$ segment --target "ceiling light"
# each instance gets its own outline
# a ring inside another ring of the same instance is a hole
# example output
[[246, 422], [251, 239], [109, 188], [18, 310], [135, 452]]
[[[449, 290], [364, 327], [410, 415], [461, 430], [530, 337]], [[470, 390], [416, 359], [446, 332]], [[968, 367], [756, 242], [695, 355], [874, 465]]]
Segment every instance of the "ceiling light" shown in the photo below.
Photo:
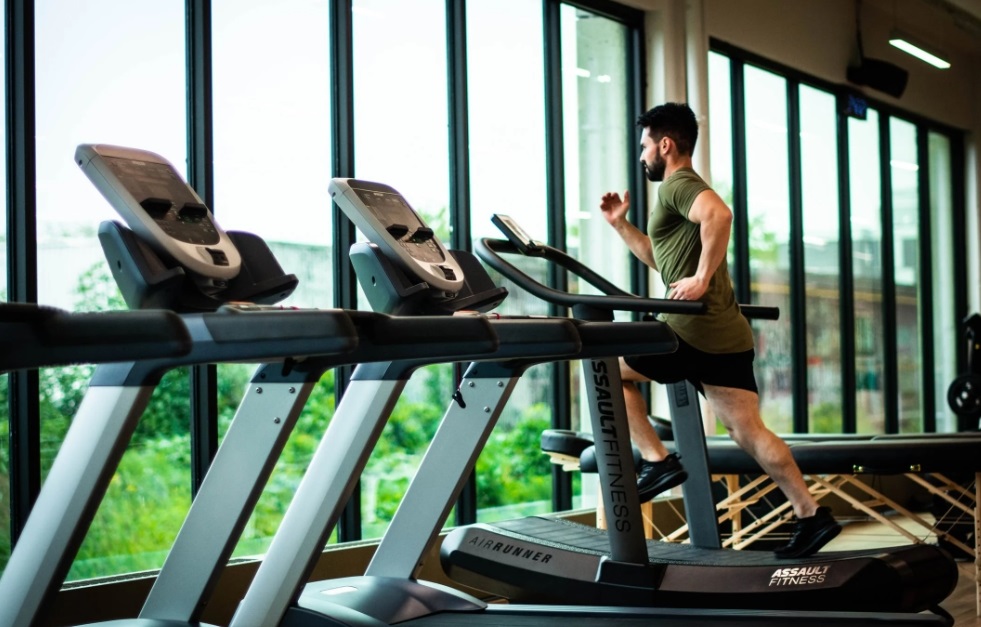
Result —
[[895, 30], [890, 35], [889, 43], [895, 47], [931, 65], [940, 69], [947, 69], [951, 66], [950, 62], [946, 60], [942, 54], [934, 48], [916, 39], [901, 31]]

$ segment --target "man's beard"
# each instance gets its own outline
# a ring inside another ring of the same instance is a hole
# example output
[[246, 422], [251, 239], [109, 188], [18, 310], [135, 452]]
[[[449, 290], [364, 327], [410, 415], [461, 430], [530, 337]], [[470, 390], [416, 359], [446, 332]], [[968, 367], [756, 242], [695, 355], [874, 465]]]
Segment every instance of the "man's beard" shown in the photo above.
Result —
[[666, 166], [666, 162], [655, 157], [653, 164], [650, 166], [644, 161], [644, 169], [647, 179], [652, 182], [658, 182], [663, 181]]

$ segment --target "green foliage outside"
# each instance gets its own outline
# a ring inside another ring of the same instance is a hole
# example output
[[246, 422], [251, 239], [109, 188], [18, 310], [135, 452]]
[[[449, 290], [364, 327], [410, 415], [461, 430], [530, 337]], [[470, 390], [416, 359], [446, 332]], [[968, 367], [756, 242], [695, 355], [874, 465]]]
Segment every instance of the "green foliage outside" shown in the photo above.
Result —
[[540, 442], [542, 431], [550, 427], [551, 409], [544, 403], [538, 403], [526, 409], [521, 419], [507, 428], [499, 428], [490, 436], [487, 445], [476, 466], [478, 505], [480, 509], [547, 500], [551, 499], [551, 463], [547, 455], [541, 453]]
[[[181, 368], [166, 374], [153, 394], [69, 574], [69, 581], [160, 568], [190, 505], [189, 369]], [[449, 401], [454, 388], [452, 367], [443, 365], [422, 369], [412, 379], [413, 392], [399, 400], [362, 477], [362, 502], [372, 506], [364, 511], [364, 538], [378, 537], [387, 525]], [[542, 404], [525, 409], [519, 419], [498, 427], [478, 462], [479, 507], [484, 508], [527, 501], [542, 501], [550, 498], [550, 466], [539, 450], [539, 433], [548, 426], [549, 408]], [[260, 554], [269, 543], [334, 412], [334, 372], [328, 372], [314, 389], [236, 549], [235, 556]], [[41, 369], [42, 473], [46, 473], [84, 395], [94, 366]], [[126, 308], [102, 263], [83, 272], [78, 285], [76, 311], [93, 311]], [[219, 365], [219, 431], [224, 434], [251, 378], [254, 365]], [[0, 572], [10, 555], [7, 448], [0, 456]], [[7, 407], [7, 377], [0, 377], [0, 406]], [[6, 443], [10, 421], [0, 420], [0, 438]]]
[[833, 434], [842, 433], [842, 408], [840, 403], [824, 402], [815, 406], [811, 409], [810, 422], [810, 432], [818, 434]]

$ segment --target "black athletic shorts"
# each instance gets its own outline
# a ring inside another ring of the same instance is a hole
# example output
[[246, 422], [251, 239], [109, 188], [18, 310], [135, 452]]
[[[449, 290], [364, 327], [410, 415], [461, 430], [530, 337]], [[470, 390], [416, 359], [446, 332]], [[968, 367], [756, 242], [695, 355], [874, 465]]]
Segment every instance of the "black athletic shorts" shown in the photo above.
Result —
[[634, 356], [625, 357], [623, 361], [635, 371], [655, 381], [665, 384], [688, 380], [704, 395], [702, 383], [718, 386], [747, 390], [759, 394], [753, 368], [755, 353], [753, 349], [744, 352], [716, 354], [704, 352], [695, 348], [678, 338], [679, 347], [675, 353]]

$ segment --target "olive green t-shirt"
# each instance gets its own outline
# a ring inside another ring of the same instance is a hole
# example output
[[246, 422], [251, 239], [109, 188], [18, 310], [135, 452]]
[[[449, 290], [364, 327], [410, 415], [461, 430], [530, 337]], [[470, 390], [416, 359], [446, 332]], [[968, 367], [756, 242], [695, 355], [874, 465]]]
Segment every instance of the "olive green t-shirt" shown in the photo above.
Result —
[[[702, 249], [699, 224], [689, 221], [688, 214], [697, 196], [711, 187], [691, 168], [682, 168], [671, 174], [659, 187], [655, 204], [649, 219], [648, 234], [651, 240], [654, 259], [666, 288], [677, 280], [695, 275]], [[700, 300], [706, 304], [707, 314], [700, 315], [664, 314], [660, 316], [684, 341], [698, 349], [710, 353], [729, 353], [746, 351], [753, 348], [753, 337], [748, 321], [740, 312], [736, 302], [725, 257], [710, 279], [709, 287]]]

